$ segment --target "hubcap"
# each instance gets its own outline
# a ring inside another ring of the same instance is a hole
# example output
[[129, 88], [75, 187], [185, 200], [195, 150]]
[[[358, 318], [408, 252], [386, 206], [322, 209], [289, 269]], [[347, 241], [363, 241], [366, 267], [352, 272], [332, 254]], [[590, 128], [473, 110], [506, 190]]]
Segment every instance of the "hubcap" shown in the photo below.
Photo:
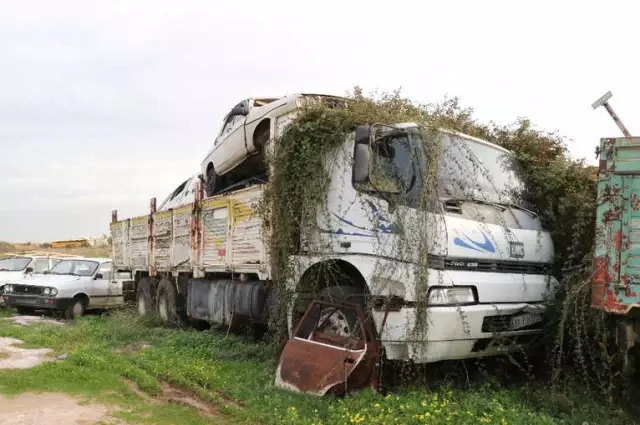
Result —
[[348, 337], [352, 335], [352, 330], [351, 330], [347, 319], [345, 315], [341, 310], [329, 309], [322, 310], [321, 316], [318, 322], [319, 326], [318, 331], [330, 333], [343, 337]]
[[77, 317], [82, 315], [83, 307], [81, 303], [80, 302], [76, 302], [74, 305], [73, 310], [73, 316], [76, 317]]
[[139, 315], [144, 316], [146, 313], [146, 303], [144, 297], [140, 297], [138, 300], [138, 309]]

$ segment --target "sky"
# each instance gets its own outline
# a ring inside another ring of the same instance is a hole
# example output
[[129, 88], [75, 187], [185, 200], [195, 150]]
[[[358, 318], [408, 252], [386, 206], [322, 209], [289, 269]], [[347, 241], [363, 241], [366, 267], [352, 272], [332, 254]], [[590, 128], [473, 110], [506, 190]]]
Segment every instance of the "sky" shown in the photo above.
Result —
[[117, 208], [121, 217], [146, 214], [151, 196], [161, 201], [181, 182], [197, 171], [229, 109], [242, 99], [257, 96], [279, 96], [304, 91], [343, 95], [356, 84], [366, 91], [402, 89], [402, 94], [422, 104], [457, 95], [465, 106], [473, 106], [477, 119], [505, 124], [526, 116], [539, 128], [566, 135], [571, 154], [595, 164], [594, 150], [600, 137], [619, 136], [620, 132], [604, 109], [592, 110], [591, 104], [609, 89], [615, 94], [610, 102], [631, 132], [640, 132], [640, 117], [634, 115], [633, 101], [640, 98], [640, 81], [637, 76], [637, 17], [640, 7], [633, 2], [521, 1], [334, 1], [310, 2], [242, 0], [237, 2], [136, 0], [118, 1], [0, 1], [0, 149], [0, 239], [19, 243], [106, 235], [112, 209]]

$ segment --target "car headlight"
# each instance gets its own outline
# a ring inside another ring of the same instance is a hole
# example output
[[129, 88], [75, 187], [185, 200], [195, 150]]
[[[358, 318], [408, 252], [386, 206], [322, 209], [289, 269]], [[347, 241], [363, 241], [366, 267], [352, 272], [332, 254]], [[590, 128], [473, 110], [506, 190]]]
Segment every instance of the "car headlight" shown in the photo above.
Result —
[[42, 290], [42, 294], [46, 296], [55, 296], [57, 293], [58, 292], [56, 288], [51, 288], [47, 287]]
[[5, 290], [4, 288], [5, 293], [10, 293], [14, 290], [13, 289], [12, 285], [5, 285]]
[[473, 287], [433, 287], [429, 289], [428, 298], [428, 305], [460, 305], [477, 303]]

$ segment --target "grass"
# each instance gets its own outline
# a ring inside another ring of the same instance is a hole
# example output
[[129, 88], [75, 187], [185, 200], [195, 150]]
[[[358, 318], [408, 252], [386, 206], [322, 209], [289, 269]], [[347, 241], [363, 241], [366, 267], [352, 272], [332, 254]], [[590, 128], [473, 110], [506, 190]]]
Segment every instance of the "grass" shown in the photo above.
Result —
[[[272, 385], [277, 358], [271, 346], [215, 331], [175, 330], [154, 327], [146, 320], [122, 313], [115, 313], [108, 317], [89, 316], [78, 320], [73, 326], [37, 325], [19, 327], [6, 320], [0, 321], [0, 335], [18, 338], [30, 346], [51, 347], [58, 353], [69, 353], [66, 360], [23, 371], [3, 371], [0, 375], [0, 393], [15, 394], [27, 391], [59, 391], [86, 397], [118, 407], [116, 415], [135, 423], [180, 424], [203, 423], [230, 424], [423, 424], [523, 424], [531, 425], [554, 424], [621, 424], [634, 423], [625, 413], [576, 387], [563, 394], [554, 394], [538, 384], [522, 384], [508, 388], [486, 378], [470, 385], [398, 390], [393, 394], [382, 396], [366, 391], [344, 399], [323, 399], [279, 390]], [[168, 403], [159, 403], [166, 382], [215, 407], [216, 417], [204, 417], [194, 408]], [[151, 346], [141, 350], [142, 342]]]

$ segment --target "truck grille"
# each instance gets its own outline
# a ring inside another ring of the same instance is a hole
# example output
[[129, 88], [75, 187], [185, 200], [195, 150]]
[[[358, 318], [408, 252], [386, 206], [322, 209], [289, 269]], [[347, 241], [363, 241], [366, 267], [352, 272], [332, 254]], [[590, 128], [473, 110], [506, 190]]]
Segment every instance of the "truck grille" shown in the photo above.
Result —
[[42, 291], [43, 288], [38, 286], [22, 285], [13, 285], [13, 294], [18, 294], [41, 295]]
[[[484, 272], [511, 273], [537, 275], [546, 275], [550, 273], [550, 264], [546, 263], [542, 263], [518, 261], [506, 261], [502, 260], [494, 261], [467, 259], [455, 259], [447, 258], [440, 262], [440, 266], [444, 266], [443, 268], [449, 270], [460, 270]], [[434, 268], [437, 268], [438, 262], [433, 263]]]

